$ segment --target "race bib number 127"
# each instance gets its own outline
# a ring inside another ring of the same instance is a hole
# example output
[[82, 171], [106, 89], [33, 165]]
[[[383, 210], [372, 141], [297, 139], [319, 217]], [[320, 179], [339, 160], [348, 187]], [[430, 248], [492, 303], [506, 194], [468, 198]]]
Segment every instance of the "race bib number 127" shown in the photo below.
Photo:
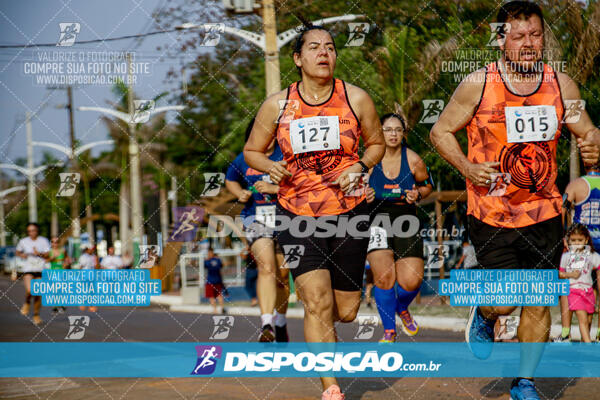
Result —
[[294, 154], [317, 151], [330, 150], [335, 150], [340, 148], [339, 120], [337, 116], [317, 116], [293, 120], [290, 122], [290, 138], [292, 149]]

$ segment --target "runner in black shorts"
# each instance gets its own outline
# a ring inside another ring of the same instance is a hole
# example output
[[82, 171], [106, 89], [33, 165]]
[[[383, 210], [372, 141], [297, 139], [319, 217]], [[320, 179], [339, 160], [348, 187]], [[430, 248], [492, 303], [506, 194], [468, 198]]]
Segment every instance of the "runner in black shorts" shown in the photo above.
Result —
[[521, 268], [542, 269], [556, 269], [559, 264], [563, 249], [563, 234], [562, 219], [560, 215], [540, 223], [520, 228], [502, 228], [491, 226], [482, 222], [471, 215], [468, 215], [469, 232], [472, 243], [475, 247], [477, 262], [486, 269], [513, 269], [517, 266]]
[[[296, 268], [289, 267], [294, 279], [308, 272], [321, 269], [330, 271], [331, 287], [336, 290], [353, 292], [362, 290], [365, 262], [365, 257], [369, 243], [370, 209], [365, 200], [355, 208], [338, 216], [340, 221], [346, 220], [351, 224], [355, 221], [355, 228], [359, 236], [355, 236], [343, 234], [338, 237], [330, 237], [325, 229], [317, 227], [317, 224], [325, 224], [326, 217], [309, 218], [299, 219], [298, 216], [279, 206], [277, 208], [278, 223], [282, 222], [282, 217], [291, 222], [289, 229], [277, 230], [277, 240], [285, 246], [286, 262], [290, 263], [290, 251], [293, 255], [297, 254], [293, 248], [297, 245], [302, 259]], [[301, 232], [312, 228], [315, 227], [315, 232], [309, 236], [303, 238]]]
[[[277, 218], [292, 217], [292, 221], [306, 219], [321, 222], [328, 218], [334, 234], [327, 233], [328, 228], [322, 227], [305, 235], [294, 231], [294, 223], [280, 233], [277, 238], [284, 251], [286, 262], [295, 279], [295, 286], [304, 307], [304, 333], [306, 342], [336, 342], [335, 321], [350, 322], [355, 319], [359, 307], [368, 239], [369, 216], [364, 193], [353, 195], [357, 175], [364, 174], [383, 157], [384, 143], [380, 125], [373, 102], [366, 91], [333, 77], [337, 55], [334, 41], [330, 33], [322, 27], [310, 26], [299, 33], [293, 52], [294, 61], [301, 74], [301, 80], [268, 98], [259, 109], [254, 128], [244, 150], [245, 159], [250, 166], [260, 171], [268, 172], [273, 182], [279, 184]], [[343, 395], [334, 377], [321, 377], [323, 388], [322, 400], [343, 400]], [[275, 136], [284, 155], [284, 161], [275, 162], [267, 158], [264, 152]], [[362, 218], [356, 229], [367, 233], [352, 232], [346, 217]], [[365, 149], [362, 159], [357, 155], [361, 138]]]
[[[545, 268], [557, 269], [559, 265], [558, 255], [562, 249], [560, 221], [562, 198], [556, 183], [560, 163], [557, 159], [558, 140], [564, 125], [575, 135], [585, 165], [597, 165], [600, 142], [600, 129], [595, 127], [586, 111], [582, 108], [576, 121], [565, 119], [566, 101], [582, 101], [576, 84], [567, 74], [555, 70], [544, 61], [545, 24], [541, 8], [531, 1], [511, 1], [501, 5], [495, 21], [502, 27], [497, 34], [501, 55], [499, 59], [470, 74], [460, 83], [430, 133], [430, 138], [437, 151], [466, 178], [471, 231], [470, 236], [475, 248], [478, 261], [485, 268]], [[493, 348], [495, 321], [502, 315], [510, 315], [519, 305], [472, 307], [465, 332], [465, 340], [477, 358], [488, 358]], [[551, 324], [549, 306], [522, 306], [517, 334], [519, 342], [544, 343], [548, 341]], [[530, 346], [520, 359], [519, 376], [513, 380], [509, 393], [513, 400], [539, 400], [533, 377], [544, 346]], [[464, 154], [455, 135], [465, 127], [468, 138], [468, 153]], [[534, 114], [540, 118], [535, 125], [524, 129], [525, 117]], [[507, 23], [511, 29], [504, 29]]]
[[[243, 228], [249, 246], [258, 267], [258, 277], [256, 285], [259, 306], [261, 311], [261, 328], [259, 336], [259, 342], [289, 342], [286, 317], [289, 294], [289, 271], [285, 268], [281, 268], [283, 261], [283, 255], [274, 237], [275, 209], [276, 197], [279, 187], [271, 181], [268, 175], [249, 167], [244, 159], [243, 154], [239, 154], [231, 164], [227, 171], [225, 183], [228, 190], [238, 197], [238, 202], [245, 204], [241, 214], [244, 223]], [[265, 153], [271, 161], [280, 161], [283, 156], [274, 139]], [[254, 117], [246, 128], [246, 142], [254, 124]]]
[[[402, 329], [409, 337], [418, 334], [418, 326], [407, 308], [418, 293], [423, 279], [424, 270], [423, 253], [423, 241], [420, 235], [420, 224], [417, 215], [416, 202], [430, 194], [432, 190], [432, 184], [425, 164], [417, 154], [405, 145], [406, 122], [404, 117], [398, 114], [386, 114], [381, 119], [386, 145], [386, 152], [383, 160], [372, 169], [369, 180], [369, 192], [367, 199], [371, 204], [372, 214], [388, 222], [395, 230], [389, 233], [381, 226], [372, 226], [368, 259], [373, 272], [375, 285], [373, 293], [384, 329], [384, 337], [380, 342], [386, 343], [395, 342], [396, 330], [395, 317], [397, 313], [402, 321]], [[399, 235], [394, 231], [401, 228], [408, 235]], [[379, 225], [375, 220], [373, 225]]]

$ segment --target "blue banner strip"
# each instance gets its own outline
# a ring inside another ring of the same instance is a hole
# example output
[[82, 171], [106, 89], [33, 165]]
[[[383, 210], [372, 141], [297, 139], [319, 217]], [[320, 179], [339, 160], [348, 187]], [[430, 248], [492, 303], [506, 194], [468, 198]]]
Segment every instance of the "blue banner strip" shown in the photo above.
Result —
[[[519, 355], [543, 351], [541, 362], [532, 375], [536, 377], [600, 377], [600, 344], [572, 343], [495, 343], [490, 357], [486, 360], [476, 359], [466, 343], [399, 343], [393, 344], [365, 343], [309, 344], [301, 342], [289, 343], [234, 343], [217, 341], [209, 343], [64, 343], [0, 343], [0, 377], [259, 377], [312, 377], [325, 376], [348, 377], [513, 377], [519, 375]], [[557, 368], [566, 364], [570, 368]]]

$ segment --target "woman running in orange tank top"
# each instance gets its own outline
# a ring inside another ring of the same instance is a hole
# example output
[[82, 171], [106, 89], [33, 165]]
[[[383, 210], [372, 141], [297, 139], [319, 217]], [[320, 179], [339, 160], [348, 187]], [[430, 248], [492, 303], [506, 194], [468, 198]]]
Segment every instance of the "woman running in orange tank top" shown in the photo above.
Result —
[[[244, 150], [246, 162], [256, 170], [268, 172], [273, 182], [280, 185], [278, 196], [277, 221], [287, 220], [328, 218], [339, 221], [338, 230], [345, 227], [347, 221], [354, 218], [363, 219], [355, 225], [361, 235], [344, 234], [342, 238], [334, 234], [327, 237], [313, 233], [307, 237], [298, 237], [289, 229], [279, 230], [277, 238], [286, 256], [286, 262], [295, 280], [295, 285], [305, 309], [304, 326], [306, 342], [336, 342], [335, 321], [350, 322], [355, 319], [360, 303], [363, 274], [369, 238], [369, 214], [364, 193], [355, 190], [355, 176], [365, 173], [382, 159], [385, 147], [381, 126], [372, 100], [364, 90], [334, 78], [337, 53], [331, 34], [325, 28], [312, 26], [299, 33], [293, 53], [294, 61], [301, 74], [301, 81], [294, 83], [287, 89], [274, 94], [265, 101], [259, 110], [254, 127]], [[334, 377], [321, 377], [324, 391], [322, 399], [339, 400], [344, 398]], [[284, 157], [284, 161], [276, 162], [268, 159], [264, 153], [273, 137], [277, 138]], [[362, 137], [365, 149], [362, 159], [357, 155], [358, 143]]]

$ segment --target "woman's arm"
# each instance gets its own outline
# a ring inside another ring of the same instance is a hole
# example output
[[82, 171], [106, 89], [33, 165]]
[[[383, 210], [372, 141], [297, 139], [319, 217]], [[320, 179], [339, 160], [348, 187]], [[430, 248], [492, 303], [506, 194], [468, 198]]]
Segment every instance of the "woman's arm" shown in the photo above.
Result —
[[[417, 153], [409, 149], [407, 153], [407, 160], [409, 163], [409, 167], [413, 173], [416, 182], [420, 183], [425, 181], [429, 179], [429, 174], [426, 165]], [[420, 195], [420, 198], [423, 199], [430, 195], [433, 189], [431, 183], [427, 183], [426, 185], [422, 186], [416, 186], [416, 189]]]
[[270, 160], [265, 153], [271, 142], [275, 139], [276, 129], [276, 121], [279, 115], [279, 100], [285, 100], [286, 91], [282, 91], [269, 97], [262, 105], [257, 114], [253, 128], [249, 138], [244, 148], [244, 157], [247, 164], [251, 167], [262, 172], [268, 173], [273, 183], [277, 184], [287, 176], [291, 176], [291, 173], [285, 168], [286, 162], [282, 161], [277, 162]]

